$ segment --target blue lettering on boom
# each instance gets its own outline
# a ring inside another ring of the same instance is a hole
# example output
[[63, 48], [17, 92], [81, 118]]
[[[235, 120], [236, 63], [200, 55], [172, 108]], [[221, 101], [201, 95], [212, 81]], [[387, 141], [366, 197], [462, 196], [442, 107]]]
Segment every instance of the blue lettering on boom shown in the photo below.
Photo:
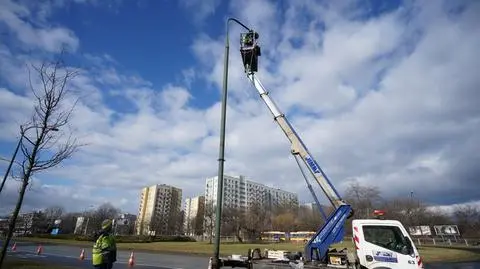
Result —
[[320, 173], [320, 170], [318, 166], [314, 160], [309, 156], [308, 156], [305, 158], [307, 163], [310, 167], [314, 173]]

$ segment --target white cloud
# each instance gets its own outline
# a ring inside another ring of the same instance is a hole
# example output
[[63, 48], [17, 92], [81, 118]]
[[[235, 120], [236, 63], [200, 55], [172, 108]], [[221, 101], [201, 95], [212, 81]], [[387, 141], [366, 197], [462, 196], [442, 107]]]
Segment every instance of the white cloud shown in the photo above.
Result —
[[0, 133], [0, 140], [12, 140], [18, 134], [19, 130], [19, 124], [21, 124], [28, 119], [28, 115], [33, 111], [33, 107], [31, 104], [31, 99], [27, 97], [20, 96], [13, 93], [4, 88], [0, 88], [0, 105], [2, 112], [0, 115], [0, 129], [2, 130]]
[[[314, 1], [288, 2], [285, 11], [268, 1], [243, 1], [229, 5], [235, 17], [246, 18], [260, 32], [262, 47], [259, 77], [283, 110], [340, 191], [355, 177], [359, 182], [379, 186], [385, 197], [409, 195], [412, 189], [427, 202], [444, 204], [465, 202], [480, 197], [478, 190], [470, 187], [478, 183], [480, 155], [475, 148], [479, 144], [480, 110], [477, 104], [479, 79], [476, 73], [480, 66], [475, 58], [480, 42], [480, 35], [473, 30], [480, 20], [474, 14], [479, 11], [479, 3], [472, 3], [466, 12], [449, 16], [433, 2], [417, 4], [373, 19], [356, 19], [360, 13], [348, 4], [321, 5]], [[116, 69], [115, 60], [105, 56], [86, 55], [95, 68], [83, 70], [73, 86], [85, 93], [71, 122], [88, 145], [63, 166], [46, 173], [44, 177], [63, 179], [74, 186], [61, 191], [69, 196], [72, 188], [80, 188], [86, 194], [81, 203], [97, 198], [91, 188], [107, 188], [112, 195], [104, 199], [129, 200], [125, 208], [135, 213], [139, 189], [148, 184], [165, 183], [183, 188], [185, 196], [203, 193], [205, 178], [217, 174], [218, 138], [221, 106], [218, 102], [205, 109], [192, 108], [190, 104], [198, 95], [197, 91], [187, 88], [193, 80], [198, 83], [200, 79], [214, 86], [220, 93], [223, 73], [223, 37], [200, 34], [191, 46], [199, 64], [179, 71], [186, 79], [186, 85], [154, 85], [138, 76], [127, 76]], [[299, 193], [302, 199], [310, 199], [301, 175], [289, 153], [289, 143], [244, 75], [237, 47], [239, 28], [232, 26], [229, 85], [230, 92], [227, 123], [226, 172], [241, 173], [255, 180]], [[25, 72], [13, 72], [25, 59], [4, 50], [1, 75], [18, 88], [24, 78]], [[28, 106], [26, 98], [4, 90], [0, 93], [25, 105], [11, 107], [10, 113], [22, 116]], [[125, 105], [123, 111], [112, 105], [113, 100]], [[78, 209], [78, 202], [64, 202]]]
[[180, 0], [179, 3], [180, 6], [185, 9], [191, 14], [193, 18], [193, 22], [198, 23], [202, 23], [205, 19], [214, 14], [217, 8], [221, 2], [220, 0]]
[[36, 27], [30, 22], [28, 20], [32, 13], [25, 7], [14, 3], [8, 0], [2, 2], [0, 12], [0, 21], [7, 25], [20, 41], [27, 46], [40, 48], [50, 52], [58, 52], [64, 47], [67, 49], [74, 51], [79, 47], [79, 40], [71, 30], [61, 27], [50, 27], [40, 28]]
[[162, 103], [164, 106], [169, 108], [173, 110], [178, 110], [185, 106], [190, 98], [191, 98], [191, 96], [187, 89], [170, 85], [166, 85], [168, 86], [162, 90], [161, 95]]
[[[409, 7], [371, 20], [349, 20], [342, 14], [344, 7], [331, 10], [318, 6], [309, 13], [304, 11], [295, 18], [293, 5], [281, 33], [264, 26], [265, 32], [260, 31], [261, 40], [281, 40], [280, 45], [270, 44], [262, 47], [262, 52], [269, 51], [275, 52], [259, 58], [262, 66], [268, 66], [258, 73], [272, 95], [288, 115], [294, 115], [292, 119], [314, 153], [318, 157], [337, 185], [348, 178], [356, 177], [365, 183], [378, 185], [388, 196], [408, 193], [408, 188], [418, 188], [422, 185], [429, 186], [421, 189], [426, 199], [431, 202], [445, 202], [460, 198], [458, 193], [467, 188], [451, 179], [458, 156], [449, 155], [449, 149], [458, 145], [458, 139], [466, 138], [478, 140], [472, 132], [479, 129], [479, 106], [474, 104], [478, 98], [478, 77], [473, 74], [478, 68], [478, 61], [473, 60], [480, 37], [470, 30], [478, 19], [473, 16], [479, 5], [472, 5], [470, 10], [453, 18], [447, 18], [441, 9], [432, 9], [427, 6], [417, 6], [420, 11], [405, 25], [406, 17], [413, 16]], [[207, 57], [217, 59], [206, 73], [206, 79], [221, 84], [222, 59], [219, 54], [222, 38], [214, 40], [203, 36], [194, 47], [194, 51]], [[233, 93], [243, 88], [239, 59], [233, 56], [230, 83]], [[323, 33], [314, 23], [302, 23], [302, 17], [307, 17], [320, 10], [324, 14], [326, 29]], [[253, 134], [249, 136], [241, 136], [240, 144], [246, 145], [259, 139]], [[478, 176], [478, 170], [468, 170], [471, 174], [460, 180], [472, 183]], [[259, 178], [267, 177], [273, 170], [263, 174], [257, 168], [255, 175]], [[473, 190], [467, 193], [469, 197], [480, 197], [478, 191]], [[317, 116], [297, 116], [299, 110], [312, 114]], [[239, 158], [244, 159], [245, 146], [241, 152], [234, 151]], [[275, 17], [265, 8], [264, 18]], [[270, 147], [286, 147], [271, 141]], [[448, 191], [441, 186], [453, 187], [455, 191]], [[478, 154], [471, 153], [470, 158], [478, 159]], [[240, 131], [231, 126], [232, 133]], [[427, 166], [423, 159], [431, 160]], [[247, 122], [254, 129], [252, 120]], [[250, 21], [255, 22], [256, 18], [249, 17]], [[295, 44], [291, 39], [295, 35]]]

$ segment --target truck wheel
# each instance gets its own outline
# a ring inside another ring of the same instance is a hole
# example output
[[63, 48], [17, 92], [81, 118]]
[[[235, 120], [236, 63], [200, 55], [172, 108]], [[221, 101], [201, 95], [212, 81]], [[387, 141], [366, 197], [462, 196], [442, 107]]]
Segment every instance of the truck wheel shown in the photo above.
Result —
[[261, 250], [258, 248], [257, 248], [253, 250], [252, 253], [252, 259], [262, 259]]

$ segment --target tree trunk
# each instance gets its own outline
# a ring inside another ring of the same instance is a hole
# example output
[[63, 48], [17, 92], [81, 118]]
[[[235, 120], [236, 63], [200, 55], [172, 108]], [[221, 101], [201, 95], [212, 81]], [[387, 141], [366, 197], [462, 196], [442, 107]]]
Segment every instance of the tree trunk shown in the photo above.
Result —
[[238, 243], [243, 243], [243, 239], [240, 234], [241, 230], [241, 227], [237, 226], [235, 236], [236, 234], [237, 240], [240, 242]]
[[209, 240], [209, 244], [211, 244], [214, 242], [212, 240], [213, 236], [213, 232], [214, 226], [212, 225], [210, 225], [210, 233]]
[[25, 176], [19, 195], [15, 209], [11, 220], [9, 223], [9, 227], [6, 240], [4, 242], [0, 256], [0, 269], [2, 268], [4, 259], [5, 259], [7, 249], [14, 232], [16, 224], [16, 221], [20, 211], [23, 201], [27, 186], [28, 186], [28, 180], [24, 180], [29, 178], [29, 176]]

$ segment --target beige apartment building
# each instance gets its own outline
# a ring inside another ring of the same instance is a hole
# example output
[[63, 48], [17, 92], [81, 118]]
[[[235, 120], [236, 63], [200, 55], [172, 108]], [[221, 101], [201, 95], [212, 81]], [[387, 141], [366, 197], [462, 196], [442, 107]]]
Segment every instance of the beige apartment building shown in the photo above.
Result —
[[143, 188], [141, 192], [139, 211], [136, 223], [136, 231], [137, 235], [175, 235], [180, 233], [183, 217], [181, 213], [182, 201], [182, 190], [178, 188], [164, 184], [159, 184]]
[[185, 199], [185, 208], [184, 213], [185, 211], [184, 224], [184, 231], [186, 235], [191, 236], [199, 235], [203, 234], [204, 211], [205, 209], [205, 196], [196, 196], [198, 197], [189, 198]]

